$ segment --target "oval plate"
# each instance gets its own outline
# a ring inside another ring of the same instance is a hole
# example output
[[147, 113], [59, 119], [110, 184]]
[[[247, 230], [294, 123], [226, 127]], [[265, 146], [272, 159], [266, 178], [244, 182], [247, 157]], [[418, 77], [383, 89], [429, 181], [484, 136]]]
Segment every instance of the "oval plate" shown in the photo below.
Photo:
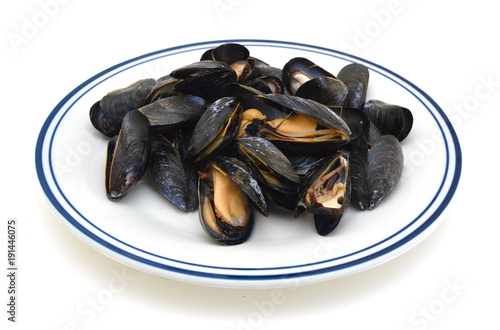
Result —
[[[116, 65], [94, 76], [77, 87], [56, 106], [43, 125], [36, 145], [36, 170], [49, 206], [54, 213], [71, 232], [98, 251], [128, 266], [169, 279], [204, 285], [231, 288], [278, 288], [316, 283], [353, 274], [381, 264], [408, 250], [423, 240], [441, 223], [457, 187], [461, 171], [461, 153], [458, 139], [450, 122], [440, 107], [423, 91], [402, 77], [372, 62], [331, 49], [289, 42], [261, 40], [221, 40], [179, 46], [147, 54]], [[369, 99], [378, 99], [410, 108], [414, 116], [414, 129], [402, 145], [405, 156], [405, 168], [399, 184], [375, 210], [362, 212], [352, 205], [334, 232], [324, 238], [316, 234], [312, 217], [306, 215], [296, 218], [289, 212], [273, 207], [268, 218], [257, 215], [254, 229], [247, 243], [236, 246], [220, 246], [203, 232], [196, 212], [185, 214], [173, 207], [143, 179], [124, 199], [116, 203], [107, 200], [104, 187], [105, 158], [108, 139], [95, 130], [89, 121], [89, 108], [108, 92], [147, 77], [158, 78], [181, 66], [198, 61], [204, 51], [226, 42], [241, 43], [249, 48], [250, 54], [280, 69], [292, 57], [306, 57], [335, 74], [346, 64], [358, 61], [370, 69]]]

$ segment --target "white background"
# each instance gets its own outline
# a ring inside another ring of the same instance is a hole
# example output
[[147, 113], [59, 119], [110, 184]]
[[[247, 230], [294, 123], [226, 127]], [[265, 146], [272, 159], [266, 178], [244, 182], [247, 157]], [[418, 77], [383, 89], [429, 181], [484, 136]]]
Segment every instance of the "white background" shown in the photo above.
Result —
[[[3, 274], [0, 282], [1, 322], [3, 329], [66, 329], [169, 328], [174, 327], [220, 329], [332, 328], [347, 329], [451, 329], [456, 328], [497, 329], [500, 291], [498, 263], [499, 235], [497, 151], [500, 91], [500, 60], [498, 11], [491, 1], [477, 0], [463, 5], [459, 2], [422, 0], [330, 1], [252, 1], [248, 0], [164, 1], [27, 0], [2, 2], [0, 10], [1, 38], [2, 143], [1, 180], [2, 193], [0, 236], [0, 256], [7, 262], [6, 231], [8, 218], [18, 220], [18, 314], [16, 324], [7, 321], [7, 278]], [[229, 38], [251, 38], [300, 42], [349, 52], [391, 69], [423, 89], [441, 106], [454, 123], [463, 150], [463, 171], [459, 188], [449, 215], [433, 234], [413, 249], [392, 261], [365, 272], [338, 280], [291, 289], [263, 290], [238, 290], [211, 288], [176, 282], [137, 271], [107, 258], [78, 240], [50, 213], [37, 180], [34, 164], [34, 153], [37, 136], [45, 119], [61, 99], [82, 82], [112, 65], [146, 53], [188, 43]]]

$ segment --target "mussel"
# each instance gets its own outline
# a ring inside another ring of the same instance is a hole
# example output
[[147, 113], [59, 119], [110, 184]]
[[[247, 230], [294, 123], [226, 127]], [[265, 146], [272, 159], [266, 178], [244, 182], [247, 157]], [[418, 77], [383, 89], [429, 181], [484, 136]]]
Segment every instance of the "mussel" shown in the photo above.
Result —
[[367, 67], [359, 63], [352, 63], [345, 66], [341, 69], [337, 75], [337, 78], [343, 82], [347, 88], [348, 91], [345, 102], [345, 106], [351, 108], [362, 109], [366, 101], [367, 92], [369, 79], [369, 72]]
[[183, 212], [188, 212], [196, 210], [198, 206], [197, 184], [198, 178], [197, 169], [192, 163], [184, 161], [186, 140], [179, 133], [171, 139], [161, 135], [157, 137], [158, 141], [155, 141], [147, 171], [149, 180], [153, 187], [170, 202]]
[[263, 121], [257, 130], [256, 134], [276, 143], [280, 148], [312, 152], [336, 148], [346, 144], [350, 141], [351, 132], [347, 124], [333, 111], [324, 105], [312, 100], [304, 99], [296, 96], [276, 94], [268, 94], [264, 95], [256, 95], [255, 98], [272, 106], [283, 108], [283, 113], [289, 113], [284, 117], [275, 119], [271, 121]]
[[340, 153], [324, 158], [313, 166], [307, 173], [301, 184], [297, 206], [295, 212], [296, 216], [304, 210], [314, 215], [315, 226], [318, 233], [323, 236], [327, 235], [335, 229], [343, 216], [349, 205], [351, 187], [350, 183], [349, 162], [347, 155]]
[[382, 135], [387, 134], [393, 135], [401, 142], [407, 137], [411, 130], [413, 123], [413, 116], [410, 110], [401, 106], [387, 103], [379, 100], [369, 100], [364, 105], [363, 109], [372, 123], [379, 129]]
[[404, 155], [400, 143], [397, 138], [389, 134], [381, 136], [369, 150], [367, 161], [367, 180], [368, 184], [367, 201], [367, 206], [370, 210], [377, 206], [386, 195], [391, 192], [398, 182], [402, 174], [404, 163]]
[[178, 95], [159, 99], [138, 109], [138, 111], [145, 115], [148, 119], [152, 129], [156, 131], [164, 131], [196, 120], [206, 110], [206, 103], [204, 99], [200, 97], [189, 95]]
[[237, 82], [237, 74], [229, 65], [223, 62], [210, 60], [206, 60], [193, 63], [175, 70], [170, 73], [170, 77], [180, 80], [173, 87], [176, 92], [198, 96], [204, 98], [209, 103], [224, 96], [224, 90], [228, 84]]
[[105, 183], [107, 196], [112, 201], [117, 201], [123, 198], [139, 181], [146, 171], [150, 153], [151, 144], [150, 127], [148, 119], [136, 109], [128, 112], [123, 120], [118, 136], [110, 140], [108, 144], [107, 162], [106, 169], [106, 181]]
[[[209, 161], [204, 171], [199, 172], [198, 198], [199, 200], [199, 215], [200, 221], [207, 234], [223, 245], [233, 245], [242, 243], [246, 241], [250, 235], [254, 222], [254, 218], [250, 200], [238, 183], [246, 179], [233, 180], [234, 177], [242, 177], [249, 174], [243, 167], [232, 166], [237, 161], [234, 159], [218, 158], [211, 161]], [[245, 189], [249, 187], [245, 185]], [[228, 167], [225, 165], [232, 165]]]
[[244, 46], [240, 44], [234, 43], [225, 43], [207, 51], [202, 55], [201, 60], [210, 60], [219, 61], [228, 64], [235, 72], [237, 76], [237, 82], [241, 83], [246, 81], [252, 74], [253, 60], [249, 58], [250, 53], [248, 49]]
[[99, 101], [93, 104], [89, 112], [90, 120], [94, 127], [99, 131], [107, 136], [111, 137], [118, 134], [123, 119], [129, 111], [137, 109], [146, 104], [146, 102], [148, 95], [156, 83], [156, 79], [148, 78], [137, 81], [125, 88], [120, 89], [110, 92]]
[[202, 115], [193, 130], [186, 155], [187, 159], [194, 162], [204, 160], [212, 153], [222, 149], [233, 141], [239, 127], [241, 119], [241, 103], [237, 97], [223, 97], [211, 104]]
[[242, 137], [237, 140], [238, 151], [246, 163], [250, 165], [258, 175], [258, 179], [264, 193], [270, 200], [283, 207], [290, 210], [294, 210], [296, 205], [296, 197], [300, 181], [299, 177], [285, 154], [269, 141], [263, 138], [257, 137]]
[[294, 58], [285, 64], [282, 71], [282, 79], [286, 89], [290, 94], [304, 98], [310, 99], [331, 107], [343, 107], [346, 97], [348, 93], [348, 89], [342, 81], [326, 70], [307, 59], [303, 58]]

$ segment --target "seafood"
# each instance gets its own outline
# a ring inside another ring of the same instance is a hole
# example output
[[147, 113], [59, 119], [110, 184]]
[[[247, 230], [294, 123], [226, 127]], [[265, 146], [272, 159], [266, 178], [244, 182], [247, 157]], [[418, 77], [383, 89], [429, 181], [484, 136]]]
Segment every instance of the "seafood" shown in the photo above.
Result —
[[404, 157], [401, 145], [397, 138], [392, 135], [387, 134], [381, 136], [370, 149], [367, 160], [367, 179], [368, 185], [367, 202], [367, 206], [370, 210], [377, 206], [381, 201], [397, 184], [401, 176], [404, 164]]
[[175, 70], [170, 73], [170, 77], [178, 80], [172, 88], [176, 92], [202, 97], [209, 103], [224, 96], [224, 90], [228, 84], [237, 82], [237, 74], [229, 65], [223, 62], [210, 60], [201, 61], [193, 63]]
[[159, 137], [153, 150], [151, 155], [151, 159], [147, 170], [147, 174], [152, 186], [181, 211], [188, 212], [196, 210], [198, 206], [197, 183], [198, 178], [197, 169], [193, 164], [185, 161], [184, 156], [185, 142], [182, 136], [178, 135], [170, 140], [163, 136]]
[[275, 94], [267, 94], [265, 95], [256, 95], [255, 98], [269, 104], [282, 107], [284, 113], [290, 113], [286, 117], [274, 119], [269, 126], [267, 121], [258, 129], [258, 135], [274, 142], [283, 148], [289, 148], [294, 149], [299, 148], [303, 150], [316, 151], [323, 149], [330, 149], [344, 145], [349, 142], [351, 132], [347, 124], [334, 112], [327, 107], [317, 102], [295, 96]]
[[295, 214], [299, 214], [304, 210], [314, 215], [315, 226], [318, 233], [322, 236], [327, 235], [336, 228], [348, 207], [350, 202], [350, 194], [351, 188], [349, 174], [349, 162], [346, 155], [340, 153], [330, 157], [326, 157], [312, 167], [307, 173], [302, 182]]
[[373, 99], [366, 101], [369, 77], [369, 69], [360, 63], [347, 64], [335, 75], [306, 58], [294, 56], [280, 69], [250, 55], [248, 47], [234, 43], [226, 43], [205, 51], [199, 61], [174, 69], [157, 79], [147, 78], [121, 89], [109, 93], [90, 106], [89, 116], [92, 126], [109, 138], [105, 166], [105, 191], [110, 201], [120, 201], [147, 174], [146, 182], [182, 213], [198, 211], [199, 223], [208, 236], [223, 245], [241, 244], [250, 238], [256, 218], [253, 211], [268, 217], [271, 205], [290, 211], [290, 215], [312, 218], [318, 235], [330, 235], [345, 216], [351, 202], [363, 210], [373, 210], [395, 187], [401, 176], [404, 163], [402, 142], [410, 132], [414, 121], [410, 109]]
[[[239, 244], [247, 240], [252, 230], [254, 219], [249, 199], [239, 184], [232, 179], [233, 176], [241, 175], [241, 171], [226, 172], [220, 165], [225, 163], [228, 159], [220, 160], [216, 161], [209, 161], [204, 171], [200, 173], [198, 193], [199, 205], [199, 216], [202, 226], [209, 235], [223, 245], [230, 245]], [[230, 169], [234, 170], [234, 166]]]
[[136, 109], [127, 113], [124, 119], [119, 133], [116, 139], [111, 139], [108, 145], [108, 154], [106, 169], [106, 191], [108, 198], [112, 201], [117, 201], [123, 198], [139, 181], [146, 171], [149, 158], [151, 145], [150, 128], [147, 118]]
[[162, 98], [152, 103], [145, 105], [137, 110], [148, 118], [151, 128], [155, 130], [163, 130], [184, 124], [199, 117], [206, 109], [206, 103], [204, 99], [200, 97], [189, 95], [179, 95]]
[[192, 161], [200, 161], [207, 158], [212, 153], [223, 148], [229, 143], [233, 141], [235, 135], [239, 128], [241, 113], [240, 101], [235, 97], [223, 97], [210, 105], [210, 106], [202, 115], [193, 131], [188, 147], [186, 157]]
[[90, 110], [90, 118], [91, 122], [96, 129], [107, 136], [111, 137], [118, 134], [123, 119], [128, 112], [136, 109], [146, 104], [146, 100], [149, 93], [156, 83], [156, 80], [150, 78], [140, 80], [132, 84], [127, 87], [110, 92], [92, 106]]
[[296, 196], [300, 179], [288, 159], [276, 146], [266, 139], [258, 137], [244, 137], [237, 140], [237, 144], [238, 150], [243, 158], [249, 165], [253, 167], [258, 176], [258, 180], [262, 186], [264, 193], [270, 200], [283, 207], [291, 210], [295, 209], [296, 201]]
[[352, 63], [345, 66], [341, 69], [337, 75], [337, 78], [344, 83], [348, 91], [345, 102], [345, 107], [351, 108], [362, 109], [365, 104], [368, 86], [369, 78], [369, 73], [368, 69], [364, 65], [357, 63]]
[[413, 123], [413, 115], [409, 109], [396, 105], [391, 104], [378, 100], [369, 100], [364, 105], [363, 109], [372, 123], [379, 129], [382, 135], [387, 134], [394, 135], [399, 141], [403, 141], [407, 137], [411, 130]]

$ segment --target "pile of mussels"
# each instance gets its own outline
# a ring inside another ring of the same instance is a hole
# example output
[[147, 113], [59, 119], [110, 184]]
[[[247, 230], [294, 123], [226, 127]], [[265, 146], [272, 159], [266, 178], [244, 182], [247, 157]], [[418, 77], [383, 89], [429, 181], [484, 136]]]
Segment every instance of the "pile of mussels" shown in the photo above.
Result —
[[208, 234], [223, 245], [239, 244], [247, 240], [253, 227], [252, 208], [268, 217], [268, 205], [272, 203], [292, 211], [296, 217], [304, 212], [312, 213], [317, 231], [321, 235], [327, 235], [337, 226], [352, 200], [360, 209], [373, 209], [396, 185], [401, 175], [404, 161], [400, 143], [411, 130], [413, 119], [409, 109], [377, 100], [366, 100], [369, 72], [364, 65], [354, 63], [344, 66], [336, 76], [306, 58], [293, 58], [280, 69], [250, 55], [247, 48], [240, 44], [228, 43], [206, 51], [198, 62], [182, 67], [159, 79], [142, 79], [125, 88], [110, 92], [90, 108], [90, 120], [95, 128], [110, 138], [107, 151], [105, 187], [108, 198], [113, 202], [122, 199], [146, 173], [151, 185], [183, 212], [198, 210], [201, 224]]

